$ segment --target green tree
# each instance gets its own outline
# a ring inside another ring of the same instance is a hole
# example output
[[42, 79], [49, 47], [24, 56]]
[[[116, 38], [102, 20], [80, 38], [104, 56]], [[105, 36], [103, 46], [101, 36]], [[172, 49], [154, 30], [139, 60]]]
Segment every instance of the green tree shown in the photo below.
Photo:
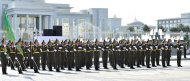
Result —
[[146, 32], [150, 32], [150, 27], [149, 29], [148, 25], [145, 24], [143, 28], [143, 31]]
[[130, 32], [134, 32], [134, 30], [135, 32], [134, 27], [128, 27], [128, 29]]

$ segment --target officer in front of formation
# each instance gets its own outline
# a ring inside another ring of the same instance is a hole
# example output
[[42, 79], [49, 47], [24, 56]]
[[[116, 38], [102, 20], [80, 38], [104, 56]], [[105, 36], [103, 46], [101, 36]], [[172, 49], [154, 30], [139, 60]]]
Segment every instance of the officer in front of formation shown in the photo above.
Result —
[[7, 63], [8, 65], [7, 53], [6, 42], [4, 38], [1, 42], [2, 42], [1, 46], [0, 46], [1, 60], [2, 68], [2, 72], [3, 74], [7, 74]]

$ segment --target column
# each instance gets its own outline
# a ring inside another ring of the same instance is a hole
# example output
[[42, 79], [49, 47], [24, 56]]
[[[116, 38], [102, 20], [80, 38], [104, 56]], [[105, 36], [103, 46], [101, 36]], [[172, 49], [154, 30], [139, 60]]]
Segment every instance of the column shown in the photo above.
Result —
[[57, 25], [62, 26], [62, 17], [59, 17], [59, 24]]
[[39, 33], [41, 36], [42, 32], [42, 15], [39, 15]]
[[15, 41], [19, 40], [18, 39], [18, 33], [20, 32], [16, 32], [19, 30], [17, 30], [18, 26], [17, 21], [17, 14], [15, 14], [13, 15], [14, 21], [13, 19], [14, 23], [13, 21], [14, 24], [13, 27], [14, 25], [14, 29]]
[[52, 26], [52, 16], [51, 14], [48, 18], [48, 28], [50, 29], [54, 28]]
[[76, 32], [76, 39], [80, 38], [79, 37], [79, 29], [78, 22], [78, 18], [75, 19]]
[[26, 27], [25, 31], [28, 32], [29, 22], [29, 15], [27, 13], [26, 18]]
[[73, 40], [73, 18], [70, 17], [69, 20], [69, 37], [70, 35], [69, 39], [72, 40]]

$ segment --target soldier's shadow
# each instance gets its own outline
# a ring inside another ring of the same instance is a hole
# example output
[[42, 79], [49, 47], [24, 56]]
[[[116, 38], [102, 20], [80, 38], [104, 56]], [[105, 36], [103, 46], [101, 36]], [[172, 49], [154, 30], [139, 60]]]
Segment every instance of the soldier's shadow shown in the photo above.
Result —
[[30, 77], [23, 77], [25, 78], [32, 81], [36, 81], [32, 78]]
[[5, 76], [14, 77], [19, 77], [19, 75], [15, 75], [9, 74]]
[[57, 73], [69, 74], [77, 74], [79, 73], [68, 72], [62, 71]]
[[38, 73], [38, 74], [43, 75], [52, 75], [54, 74], [46, 73], [40, 73], [42, 72]]
[[95, 71], [81, 71], [79, 72], [90, 73], [100, 73], [97, 71], [93, 72]]

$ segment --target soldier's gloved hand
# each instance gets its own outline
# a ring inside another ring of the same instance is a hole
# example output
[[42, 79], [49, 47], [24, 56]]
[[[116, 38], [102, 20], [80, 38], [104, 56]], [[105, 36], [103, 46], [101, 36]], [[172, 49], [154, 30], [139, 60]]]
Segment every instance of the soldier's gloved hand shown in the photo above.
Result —
[[35, 58], [31, 57], [32, 60]]
[[55, 50], [53, 51], [57, 52], [57, 50]]
[[49, 52], [49, 49], [46, 50]]
[[19, 60], [17, 59], [19, 58], [15, 57], [16, 60]]
[[76, 49], [73, 50], [76, 51]]

